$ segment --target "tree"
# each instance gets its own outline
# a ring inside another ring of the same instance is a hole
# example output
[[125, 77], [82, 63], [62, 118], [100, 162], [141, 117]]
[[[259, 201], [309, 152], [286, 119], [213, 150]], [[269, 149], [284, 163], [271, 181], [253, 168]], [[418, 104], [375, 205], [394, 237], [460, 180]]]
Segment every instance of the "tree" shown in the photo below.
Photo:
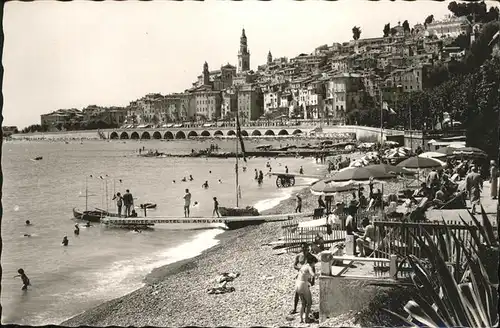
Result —
[[390, 27], [390, 23], [388, 23], [384, 25], [383, 34], [384, 37], [388, 37], [390, 33], [391, 29]]
[[424, 22], [424, 26], [427, 27], [427, 25], [432, 23], [434, 21], [434, 17], [433, 15], [429, 15], [425, 20]]
[[352, 28], [353, 38], [354, 40], [358, 40], [359, 39], [361, 34], [361, 30], [360, 27], [355, 26]]
[[410, 28], [408, 20], [405, 20], [402, 25], [403, 29], [403, 30], [405, 33], [405, 34], [410, 32]]

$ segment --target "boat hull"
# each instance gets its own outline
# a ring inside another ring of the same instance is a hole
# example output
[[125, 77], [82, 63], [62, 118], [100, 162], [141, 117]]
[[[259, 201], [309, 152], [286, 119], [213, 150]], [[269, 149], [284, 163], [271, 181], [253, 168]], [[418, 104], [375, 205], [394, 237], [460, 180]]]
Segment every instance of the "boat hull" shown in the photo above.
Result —
[[84, 211], [80, 212], [75, 208], [73, 208], [73, 215], [75, 219], [83, 220], [98, 223], [102, 217], [117, 217], [118, 215], [114, 213], [110, 213], [105, 211], [96, 210], [92, 211]]

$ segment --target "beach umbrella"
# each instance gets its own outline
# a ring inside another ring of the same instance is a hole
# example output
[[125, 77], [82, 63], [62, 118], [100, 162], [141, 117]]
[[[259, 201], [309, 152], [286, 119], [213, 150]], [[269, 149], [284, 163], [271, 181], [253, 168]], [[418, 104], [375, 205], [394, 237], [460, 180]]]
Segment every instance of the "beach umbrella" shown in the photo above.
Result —
[[321, 180], [313, 184], [310, 189], [312, 194], [317, 195], [329, 195], [333, 194], [337, 192], [342, 192], [353, 191], [357, 190], [358, 186], [354, 184], [350, 181], [342, 182], [338, 182], [330, 181], [329, 183], [327, 179], [325, 180]]
[[445, 147], [439, 148], [436, 152], [444, 154], [447, 156], [452, 156], [454, 151], [458, 148], [451, 146], [447, 146]]
[[393, 174], [381, 171], [374, 170], [370, 170], [368, 165], [368, 167], [350, 167], [336, 173], [331, 178], [327, 179], [327, 182], [334, 181], [338, 182], [341, 181], [348, 181], [352, 180], [357, 182], [362, 181], [368, 181], [371, 179], [390, 179], [396, 177]]
[[444, 162], [441, 161], [433, 158], [429, 158], [423, 157], [415, 156], [407, 159], [398, 164], [397, 166], [401, 167], [419, 169], [437, 168], [443, 166]]
[[435, 152], [429, 151], [431, 152], [425, 152], [417, 156], [420, 156], [418, 157], [435, 158], [439, 158], [446, 157], [447, 155], [447, 154], [439, 152]]
[[393, 174], [414, 175], [416, 173], [411, 171], [407, 170], [402, 167], [386, 164], [378, 164], [374, 165], [371, 165], [367, 167], [366, 168], [372, 171], [379, 171], [391, 174]]
[[467, 157], [480, 158], [487, 158], [487, 153], [482, 150], [478, 148], [472, 147], [464, 147], [460, 148], [454, 149], [452, 155], [459, 156]]

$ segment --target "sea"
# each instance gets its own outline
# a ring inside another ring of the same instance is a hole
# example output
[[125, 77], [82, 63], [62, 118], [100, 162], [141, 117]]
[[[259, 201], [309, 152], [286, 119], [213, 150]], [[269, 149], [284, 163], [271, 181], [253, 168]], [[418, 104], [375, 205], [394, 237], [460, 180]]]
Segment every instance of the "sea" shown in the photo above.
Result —
[[[143, 147], [168, 153], [189, 153], [193, 149], [206, 149], [214, 140], [160, 141], [105, 140], [63, 141], [4, 141], [2, 161], [4, 179], [3, 183], [2, 258], [2, 285], [1, 302], [3, 309], [1, 320], [4, 324], [12, 323], [28, 325], [58, 324], [71, 317], [111, 299], [123, 296], [143, 286], [145, 276], [155, 268], [196, 256], [218, 243], [217, 235], [225, 231], [216, 225], [158, 225], [152, 230], [139, 233], [123, 229], [109, 228], [97, 223], [88, 228], [83, 227], [84, 222], [73, 219], [72, 209], [97, 208], [115, 210], [112, 194], [130, 189], [136, 205], [147, 202], [156, 203], [158, 208], [148, 211], [147, 216], [183, 216], [183, 194], [187, 187], [192, 194], [192, 203], [199, 203], [191, 209], [191, 216], [212, 216], [213, 197], [217, 197], [221, 206], [236, 206], [235, 159], [195, 158], [168, 157], [164, 158], [138, 157], [138, 150]], [[260, 211], [270, 209], [311, 183], [312, 179], [298, 178], [294, 187], [277, 189], [274, 177], [266, 177], [261, 187], [254, 179], [254, 169], [267, 172], [266, 163], [269, 162], [274, 172], [284, 172], [285, 164], [294, 173], [303, 165], [305, 174], [321, 174], [325, 169], [312, 158], [248, 158], [246, 163], [240, 160], [239, 178], [241, 189], [240, 206], [254, 206]], [[27, 291], [21, 291], [22, 281], [17, 275], [18, 268], [23, 268], [32, 283]], [[236, 140], [218, 140], [220, 150], [234, 151]], [[284, 146], [292, 140], [265, 140], [266, 144]], [[251, 140], [246, 143], [247, 150], [256, 148], [260, 141]], [[60, 243], [65, 235], [69, 238], [69, 244], [66, 248]], [[74, 235], [75, 224], [80, 224], [80, 235]], [[193, 175], [193, 181], [181, 182], [182, 178]], [[205, 180], [210, 184], [208, 190], [200, 187]], [[25, 226], [25, 220], [30, 220], [33, 225]], [[42, 156], [43, 160], [35, 161], [37, 156]]]

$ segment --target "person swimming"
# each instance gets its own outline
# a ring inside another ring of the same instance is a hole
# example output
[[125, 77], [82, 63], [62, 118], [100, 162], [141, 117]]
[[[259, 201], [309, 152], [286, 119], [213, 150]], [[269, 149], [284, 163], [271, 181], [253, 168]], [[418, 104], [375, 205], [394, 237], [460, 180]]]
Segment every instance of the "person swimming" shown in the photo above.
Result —
[[78, 224], [75, 224], [75, 228], [74, 233], [75, 235], [79, 235], [80, 231]]
[[25, 223], [27, 226], [31, 225], [31, 224], [30, 220], [26, 220]]
[[64, 236], [62, 243], [63, 246], [68, 246], [69, 242], [68, 238], [66, 237], [68, 236]]
[[190, 176], [189, 174], [189, 181], [193, 181], [194, 179], [191, 174]]
[[211, 172], [213, 171], [209, 170], [209, 174], [213, 173]]
[[222, 180], [220, 179], [219, 178], [218, 183], [222, 183]]
[[202, 188], [207, 189], [209, 188], [208, 181], [206, 181], [202, 184]]
[[181, 179], [182, 182], [186, 182], [187, 181], [186, 177], [184, 177]]
[[31, 234], [26, 233], [22, 236], [27, 237], [31, 237]]
[[14, 278], [19, 277], [21, 277], [23, 284], [22, 290], [27, 290], [28, 286], [31, 286], [30, 281], [29, 279], [22, 268], [21, 268], [19, 269], [18, 270], [19, 275], [14, 276]]
[[173, 180], [173, 183], [176, 183], [176, 180]]

